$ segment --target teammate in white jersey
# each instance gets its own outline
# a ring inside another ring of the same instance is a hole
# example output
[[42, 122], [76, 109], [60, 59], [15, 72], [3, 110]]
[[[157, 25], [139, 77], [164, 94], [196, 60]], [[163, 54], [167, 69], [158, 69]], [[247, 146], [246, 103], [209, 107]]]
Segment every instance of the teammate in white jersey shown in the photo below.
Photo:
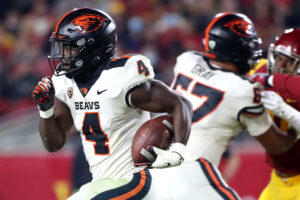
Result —
[[215, 166], [219, 165], [221, 156], [226, 149], [229, 142], [239, 133], [246, 128], [250, 135], [257, 139], [268, 152], [272, 154], [278, 154], [284, 152], [293, 145], [296, 139], [295, 133], [288, 134], [280, 131], [272, 124], [272, 121], [262, 105], [260, 93], [261, 89], [259, 84], [252, 83], [242, 76], [250, 69], [260, 56], [261, 52], [258, 47], [260, 40], [257, 36], [255, 26], [247, 16], [237, 13], [220, 13], [213, 18], [206, 28], [204, 42], [205, 51], [202, 53], [189, 51], [182, 54], [177, 58], [177, 62], [174, 69], [175, 77], [172, 86], [177, 92], [185, 96], [193, 105], [192, 129], [185, 153], [185, 161], [188, 162], [203, 157], [212, 162]]
[[[116, 25], [109, 15], [99, 10], [87, 8], [71, 10], [59, 21], [50, 39], [51, 51], [49, 58], [50, 66], [54, 73], [53, 78], [47, 77], [43, 78], [34, 89], [33, 96], [38, 106], [40, 114], [40, 134], [45, 147], [51, 152], [61, 149], [64, 145], [74, 124], [76, 128], [81, 134], [83, 147], [93, 178], [93, 182], [101, 179], [112, 178], [120, 185], [127, 183], [131, 179], [122, 179], [122, 177], [131, 177], [135, 173], [144, 173], [141, 169], [134, 166], [131, 156], [131, 145], [132, 139], [139, 126], [150, 118], [148, 111], [155, 112], [169, 112], [173, 117], [175, 141], [171, 146], [169, 151], [158, 151], [156, 160], [151, 166], [161, 168], [178, 165], [183, 161], [182, 157], [189, 134], [191, 121], [191, 104], [160, 81], [153, 80], [154, 74], [150, 61], [142, 55], [125, 56], [121, 58], [113, 58], [116, 44]], [[113, 183], [107, 184], [107, 188], [100, 188], [104, 190], [110, 188]], [[53, 105], [56, 96], [56, 106]], [[164, 153], [161, 157], [159, 153]]]

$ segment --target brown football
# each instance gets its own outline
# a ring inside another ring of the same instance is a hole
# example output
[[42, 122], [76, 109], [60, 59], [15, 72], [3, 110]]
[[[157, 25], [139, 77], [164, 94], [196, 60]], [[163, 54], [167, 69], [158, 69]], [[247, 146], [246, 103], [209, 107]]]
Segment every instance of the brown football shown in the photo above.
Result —
[[136, 164], [151, 163], [155, 160], [155, 156], [146, 151], [147, 147], [154, 146], [162, 149], [167, 150], [172, 142], [174, 137], [172, 119], [170, 115], [164, 115], [156, 117], [149, 120], [142, 125], [137, 131], [133, 139], [132, 146], [132, 158], [134, 163]]

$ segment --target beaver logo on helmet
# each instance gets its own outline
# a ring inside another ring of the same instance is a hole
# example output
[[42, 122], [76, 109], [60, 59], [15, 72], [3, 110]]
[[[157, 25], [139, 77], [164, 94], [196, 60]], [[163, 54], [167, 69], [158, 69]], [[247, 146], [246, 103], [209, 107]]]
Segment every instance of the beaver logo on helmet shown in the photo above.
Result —
[[76, 18], [71, 22], [79, 32], [83, 33], [90, 32], [97, 30], [102, 24], [104, 20], [106, 20], [107, 19], [99, 15], [93, 14], [86, 14], [81, 16], [80, 16]]
[[237, 20], [230, 21], [223, 26], [229, 28], [235, 33], [238, 35], [242, 36], [247, 37], [251, 36], [254, 32], [254, 28], [249, 22], [242, 20], [237, 19]]

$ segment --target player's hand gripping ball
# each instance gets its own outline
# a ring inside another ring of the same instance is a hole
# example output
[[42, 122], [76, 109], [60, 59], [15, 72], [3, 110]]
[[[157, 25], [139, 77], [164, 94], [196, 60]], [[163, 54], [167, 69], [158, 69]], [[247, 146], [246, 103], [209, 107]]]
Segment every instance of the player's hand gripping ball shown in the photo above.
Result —
[[173, 141], [174, 137], [173, 127], [172, 120], [171, 116], [167, 115], [163, 115], [151, 119], [144, 123], [137, 131], [133, 139], [132, 146], [132, 157], [133, 161], [136, 166], [141, 165], [146, 165], [150, 166], [156, 159], [156, 155], [148, 151], [148, 148], [152, 146], [157, 147], [161, 149], [167, 150], [170, 146]]

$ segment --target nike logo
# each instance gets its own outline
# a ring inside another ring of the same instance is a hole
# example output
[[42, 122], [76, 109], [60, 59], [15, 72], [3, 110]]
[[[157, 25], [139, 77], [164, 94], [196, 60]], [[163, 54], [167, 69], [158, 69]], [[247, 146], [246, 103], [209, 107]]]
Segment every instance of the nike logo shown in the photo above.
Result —
[[107, 89], [101, 91], [97, 90], [97, 94], [99, 95], [107, 90]]

